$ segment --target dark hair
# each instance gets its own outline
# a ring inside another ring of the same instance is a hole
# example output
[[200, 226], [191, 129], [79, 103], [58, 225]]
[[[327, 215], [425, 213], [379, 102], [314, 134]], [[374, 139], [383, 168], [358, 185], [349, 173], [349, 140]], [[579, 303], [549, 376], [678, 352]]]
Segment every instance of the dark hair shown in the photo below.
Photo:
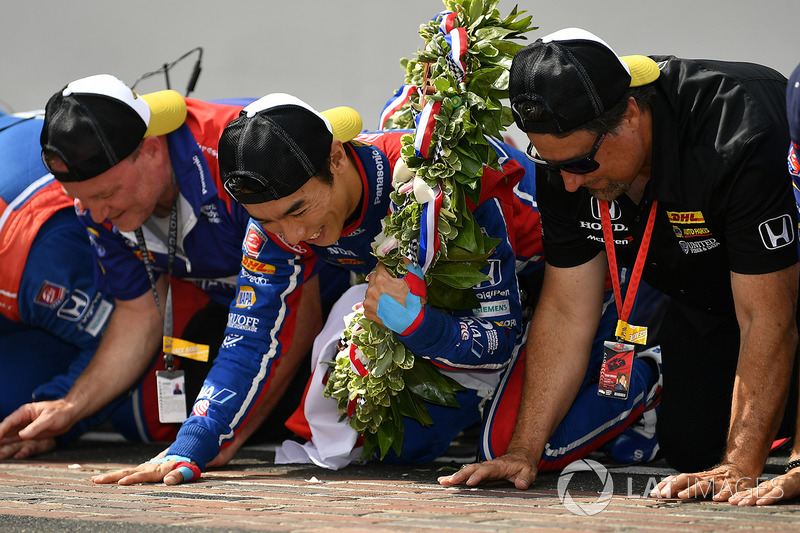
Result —
[[319, 170], [313, 177], [317, 179], [325, 185], [332, 186], [334, 179], [333, 175], [331, 171], [331, 158], [329, 154], [324, 163]]
[[[566, 137], [577, 131], [587, 131], [595, 135], [615, 133], [619, 127], [627, 110], [629, 98], [633, 97], [639, 108], [643, 110], [651, 106], [657, 91], [652, 83], [644, 86], [629, 88], [620, 100], [600, 115], [571, 130], [560, 133], [553, 133], [557, 137]], [[524, 116], [526, 120], [533, 122], [547, 122], [553, 120], [552, 116], [541, 103], [532, 101], [522, 101], [515, 105], [516, 110]]]

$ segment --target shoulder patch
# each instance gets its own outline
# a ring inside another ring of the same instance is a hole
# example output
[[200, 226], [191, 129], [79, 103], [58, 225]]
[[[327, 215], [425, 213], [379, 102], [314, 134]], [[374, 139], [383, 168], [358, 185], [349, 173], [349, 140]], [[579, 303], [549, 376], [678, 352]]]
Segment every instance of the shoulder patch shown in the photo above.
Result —
[[42, 284], [34, 300], [34, 303], [51, 309], [55, 309], [62, 304], [67, 294], [67, 290], [64, 286], [45, 280]]

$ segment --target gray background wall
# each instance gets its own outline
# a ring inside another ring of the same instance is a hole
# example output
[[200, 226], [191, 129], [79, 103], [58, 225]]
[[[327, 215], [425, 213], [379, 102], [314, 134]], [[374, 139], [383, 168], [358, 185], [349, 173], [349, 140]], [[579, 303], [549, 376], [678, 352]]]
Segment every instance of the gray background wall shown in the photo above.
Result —
[[[196, 46], [204, 47], [203, 71], [193, 96], [204, 99], [243, 96], [257, 97], [275, 91], [290, 92], [320, 109], [345, 104], [360, 110], [367, 128], [375, 128], [382, 105], [402, 81], [401, 57], [412, 57], [422, 43], [416, 29], [444, 7], [440, 0], [248, 0], [140, 0], [132, 2], [113, 0], [2, 0], [0, 107], [8, 112], [42, 108], [51, 94], [73, 79], [102, 72], [113, 73], [131, 85], [139, 76], [175, 59]], [[767, 64], [788, 75], [800, 61], [800, 0], [520, 0], [518, 6], [530, 12], [539, 28], [528, 35], [533, 39], [566, 26], [581, 26], [604, 38], [619, 53], [667, 53], [681, 56], [747, 60]], [[194, 55], [171, 71], [172, 87], [183, 94]], [[157, 76], [138, 84], [138, 92], [164, 89], [163, 77]], [[516, 2], [500, 0], [500, 13], [506, 15]]]

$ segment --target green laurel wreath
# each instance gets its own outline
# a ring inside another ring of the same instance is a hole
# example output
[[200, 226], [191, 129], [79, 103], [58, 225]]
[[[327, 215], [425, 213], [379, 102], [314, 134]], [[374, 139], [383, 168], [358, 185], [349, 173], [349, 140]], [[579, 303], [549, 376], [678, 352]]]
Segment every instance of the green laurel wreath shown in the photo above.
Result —
[[[427, 45], [414, 58], [400, 60], [406, 71], [405, 82], [419, 89], [386, 123], [387, 128], [415, 128], [414, 117], [428, 101], [441, 101], [432, 136], [432, 145], [439, 147], [428, 160], [415, 155], [413, 134], [402, 136], [402, 158], [406, 168], [395, 167], [390, 198], [398, 208], [382, 221], [383, 229], [373, 243], [374, 254], [395, 277], [406, 275], [405, 257], [415, 257], [422, 205], [431, 188], [438, 184], [444, 193], [438, 223], [440, 250], [426, 273], [427, 304], [445, 311], [474, 309], [481, 305], [471, 288], [488, 278], [480, 272], [499, 240], [483, 235], [466, 202], [478, 203], [484, 166], [500, 171], [496, 153], [485, 137], [498, 137], [513, 121], [510, 109], [501, 102], [508, 97], [508, 77], [513, 55], [524, 46], [513, 41], [532, 29], [530, 16], [522, 18], [516, 7], [503, 19], [497, 9], [498, 0], [442, 0], [447, 10], [457, 14], [454, 26], [465, 28], [468, 38], [465, 79], [460, 83], [448, 66], [445, 58], [450, 50], [437, 18], [420, 26], [419, 33]], [[363, 459], [371, 458], [379, 451], [382, 460], [391, 449], [400, 456], [403, 437], [403, 417], [413, 418], [425, 427], [432, 424], [425, 402], [458, 408], [455, 394], [464, 388], [451, 378], [440, 373], [432, 363], [411, 353], [392, 331], [364, 317], [363, 310], [356, 310], [345, 319], [345, 329], [325, 387], [324, 396], [335, 398], [343, 418], [364, 437]], [[367, 372], [362, 376], [352, 368], [351, 349]]]

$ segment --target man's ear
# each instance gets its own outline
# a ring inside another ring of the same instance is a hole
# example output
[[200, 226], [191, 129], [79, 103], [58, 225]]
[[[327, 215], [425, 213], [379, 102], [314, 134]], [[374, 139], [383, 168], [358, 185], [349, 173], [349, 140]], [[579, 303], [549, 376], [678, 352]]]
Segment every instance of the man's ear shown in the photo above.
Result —
[[332, 174], [338, 174], [344, 171], [349, 162], [347, 156], [343, 143], [339, 140], [334, 139], [331, 146], [330, 161], [331, 168], [330, 169]]
[[626, 110], [624, 115], [624, 119], [628, 121], [629, 125], [634, 131], [638, 129], [641, 121], [642, 111], [636, 101], [634, 97], [629, 97], [628, 102], [628, 106]]
[[141, 149], [138, 157], [145, 157], [149, 164], [156, 166], [161, 166], [167, 161], [169, 161], [169, 150], [166, 138], [165, 136], [148, 136], [143, 139]]

